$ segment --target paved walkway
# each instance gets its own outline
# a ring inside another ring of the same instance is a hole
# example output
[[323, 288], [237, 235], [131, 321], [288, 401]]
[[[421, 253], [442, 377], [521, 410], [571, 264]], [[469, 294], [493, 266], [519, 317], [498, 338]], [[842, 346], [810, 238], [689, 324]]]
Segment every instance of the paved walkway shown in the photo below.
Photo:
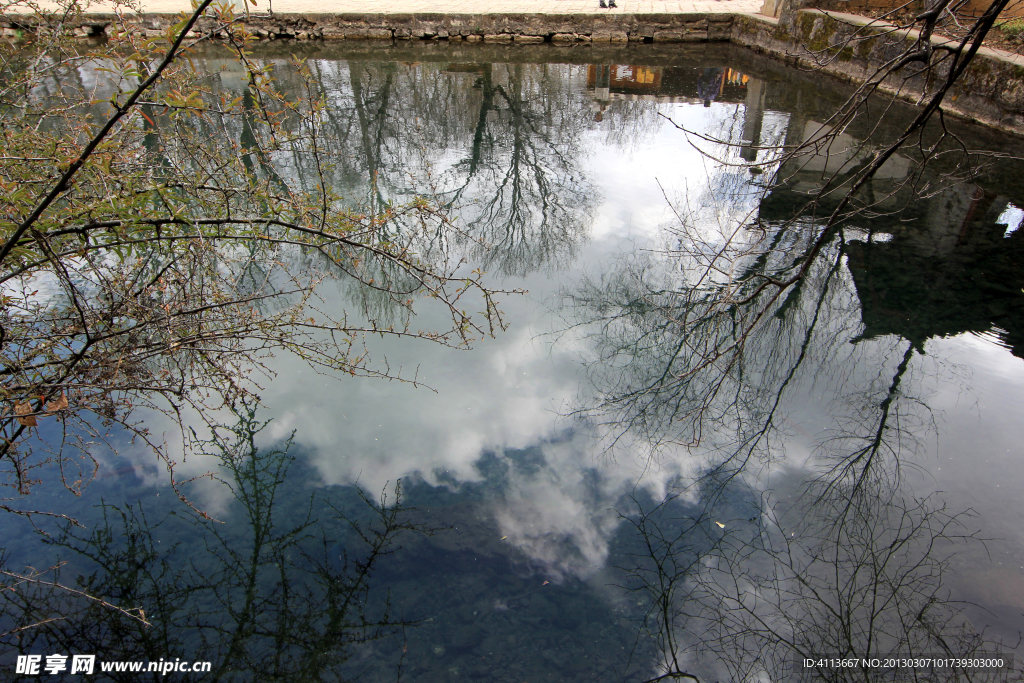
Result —
[[[732, 13], [759, 13], [764, 0], [616, 0], [619, 8], [611, 10], [600, 10], [598, 0], [257, 0], [257, 6], [249, 9], [261, 13], [271, 9], [277, 13], [363, 13], [463, 13], [467, 14], [526, 13], [553, 14], [623, 14]], [[190, 0], [139, 0], [146, 13], [176, 13], [191, 9]], [[110, 12], [113, 4], [105, 2], [85, 2], [87, 12]], [[41, 2], [42, 7], [52, 7], [55, 3]], [[242, 0], [235, 0], [238, 6]]]

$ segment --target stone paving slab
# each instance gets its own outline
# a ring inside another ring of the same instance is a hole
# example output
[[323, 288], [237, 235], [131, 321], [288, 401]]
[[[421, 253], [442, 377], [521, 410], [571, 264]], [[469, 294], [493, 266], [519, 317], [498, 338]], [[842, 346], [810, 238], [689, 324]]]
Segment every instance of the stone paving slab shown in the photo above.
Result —
[[[599, 8], [598, 0], [256, 0], [257, 5], [249, 9], [254, 12], [334, 14], [398, 14], [421, 13], [464, 14], [589, 14], [615, 15], [648, 14], [733, 13], [759, 13], [764, 0], [616, 0], [618, 8], [610, 10]], [[143, 0], [138, 3], [144, 13], [175, 13], [191, 10], [191, 3], [187, 0]], [[86, 2], [81, 2], [87, 13], [110, 13], [115, 5], [109, 2]], [[39, 4], [45, 9], [56, 9], [58, 3], [45, 1]], [[10, 6], [7, 11], [11, 13], [18, 11]], [[241, 7], [241, 0], [234, 0], [237, 6]]]

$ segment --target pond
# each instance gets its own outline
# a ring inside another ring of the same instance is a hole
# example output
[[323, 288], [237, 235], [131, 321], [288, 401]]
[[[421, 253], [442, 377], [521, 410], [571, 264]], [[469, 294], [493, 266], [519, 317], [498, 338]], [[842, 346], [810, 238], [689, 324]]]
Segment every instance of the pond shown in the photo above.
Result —
[[[169, 673], [182, 680], [647, 681], [673, 671], [716, 680], [962, 680], [955, 666], [845, 668], [805, 659], [974, 656], [1005, 659], [1004, 667], [970, 668], [971, 680], [1015, 680], [1024, 610], [1024, 229], [1024, 175], [1012, 159], [991, 159], [965, 180], [962, 163], [941, 157], [922, 171], [913, 152], [894, 155], [854, 196], [859, 210], [815, 249], [816, 230], [844, 197], [835, 190], [914, 113], [908, 105], [877, 102], [841, 130], [826, 125], [851, 92], [842, 84], [728, 47], [364, 47], [301, 47], [307, 68], [326, 95], [328, 138], [344, 153], [328, 173], [336, 191], [357, 206], [380, 207], [428, 194], [448, 206], [465, 239], [447, 247], [506, 291], [499, 302], [508, 329], [465, 350], [419, 340], [369, 339], [375, 366], [408, 381], [328, 378], [284, 353], [272, 358], [258, 405], [222, 411], [238, 442], [213, 443], [181, 464], [190, 501], [211, 520], [180, 502], [151, 453], [126, 439], [116, 455], [96, 449], [100, 471], [79, 498], [54, 483], [38, 485], [22, 506], [73, 516], [82, 527], [10, 517], [3, 521], [4, 564], [10, 572], [61, 565], [60, 581], [108, 601], [106, 606], [40, 584], [6, 597], [0, 631], [47, 622], [7, 637], [0, 666], [13, 671], [16, 654], [96, 654], [100, 661], [210, 661], [210, 674]], [[745, 290], [752, 272], [779, 272], [806, 261], [804, 279], [771, 301]], [[233, 98], [247, 83], [231, 61], [209, 52], [194, 61]], [[341, 280], [329, 284], [322, 306], [367, 310], [383, 303]], [[951, 123], [968, 147], [1019, 155], [1022, 141]], [[301, 85], [288, 53], [260, 53], [284, 88]], [[276, 159], [300, 183], [315, 173], [306, 159]], [[777, 170], [783, 147], [826, 141]], [[165, 415], [151, 415], [149, 429], [175, 437]], [[110, 606], [144, 610], [148, 626]], [[107, 672], [114, 680], [144, 680], [142, 674]], [[431, 327], [429, 307], [414, 324]]]

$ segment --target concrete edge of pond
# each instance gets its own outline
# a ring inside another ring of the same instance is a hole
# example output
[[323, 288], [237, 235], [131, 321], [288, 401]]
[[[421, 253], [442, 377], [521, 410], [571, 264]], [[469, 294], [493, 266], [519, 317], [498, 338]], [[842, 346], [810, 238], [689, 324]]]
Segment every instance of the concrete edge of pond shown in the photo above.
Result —
[[[815, 9], [803, 9], [778, 19], [752, 15], [735, 15], [730, 38], [733, 42], [804, 68], [818, 70], [857, 84], [864, 82], [918, 39], [919, 31], [898, 29], [890, 24], [854, 15]], [[972, 63], [943, 100], [943, 110], [975, 123], [1024, 137], [1024, 57], [982, 47]], [[880, 85], [879, 90], [913, 103], [923, 101], [949, 73], [949, 59], [926, 73], [915, 66], [909, 66], [888, 76]], [[941, 45], [950, 41], [940, 37], [931, 37], [932, 44]]]
[[[855, 15], [812, 9], [783, 12], [780, 19], [754, 14], [730, 13], [616, 14], [507, 14], [413, 13], [391, 14], [313, 13], [251, 14], [243, 21], [261, 40], [417, 40], [521, 45], [547, 42], [566, 45], [602, 43], [687, 43], [732, 42], [801, 67], [814, 69], [853, 83], [864, 83], [878, 68], [918, 38], [918, 33]], [[984, 47], [944, 101], [944, 111], [973, 122], [1024, 137], [1024, 58]], [[948, 64], [924, 73], [914, 73], [911, 66], [887, 77], [879, 90], [911, 102], [922, 100], [947, 73]], [[114, 14], [85, 13], [67, 24], [81, 38], [110, 34], [118, 18]], [[180, 15], [149, 13], [127, 17], [129, 29], [150, 37], [163, 35]], [[37, 15], [7, 14], [0, 23], [1, 32], [10, 39], [45, 28]], [[199, 24], [202, 30], [217, 30], [213, 20]], [[932, 38], [938, 45], [944, 39]]]

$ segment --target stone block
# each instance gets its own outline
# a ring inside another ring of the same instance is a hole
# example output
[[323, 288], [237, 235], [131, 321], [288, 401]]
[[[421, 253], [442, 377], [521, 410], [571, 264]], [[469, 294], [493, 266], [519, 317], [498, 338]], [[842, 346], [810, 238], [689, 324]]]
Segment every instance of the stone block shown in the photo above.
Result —
[[543, 36], [533, 35], [516, 35], [514, 38], [514, 42], [518, 44], [530, 44], [543, 43], [545, 39]]
[[478, 42], [482, 41], [483, 37], [479, 35], [475, 34], [471, 34], [464, 37], [467, 42]]
[[592, 33], [591, 38], [592, 42], [597, 43], [607, 43], [611, 42], [611, 33], [606, 31], [596, 31]]
[[[343, 33], [343, 37], [347, 39], [353, 39], [357, 40], [364, 39], [371, 39], [392, 38], [391, 31], [386, 29], [377, 29], [355, 26], [346, 26], [341, 29]], [[325, 38], [327, 36], [325, 31]]]
[[653, 37], [654, 42], [674, 42], [676, 43], [685, 41], [686, 32], [682, 31], [673, 31], [664, 30], [660, 31], [655, 31]]
[[[322, 33], [323, 38], [329, 40], [338, 40], [345, 39], [346, 35], [346, 30], [340, 26], [334, 25], [323, 26]], [[268, 36], [272, 35], [270, 32], [264, 31]]]
[[707, 33], [707, 39], [710, 41], [728, 41], [731, 39], [732, 29], [732, 24], [717, 23], [709, 26]]
[[511, 42], [513, 38], [512, 34], [506, 33], [502, 33], [498, 34], [485, 34], [483, 38], [484, 42], [489, 43], [506, 43]]
[[552, 43], [573, 43], [577, 41], [577, 37], [576, 34], [570, 33], [557, 33], [552, 36]]

